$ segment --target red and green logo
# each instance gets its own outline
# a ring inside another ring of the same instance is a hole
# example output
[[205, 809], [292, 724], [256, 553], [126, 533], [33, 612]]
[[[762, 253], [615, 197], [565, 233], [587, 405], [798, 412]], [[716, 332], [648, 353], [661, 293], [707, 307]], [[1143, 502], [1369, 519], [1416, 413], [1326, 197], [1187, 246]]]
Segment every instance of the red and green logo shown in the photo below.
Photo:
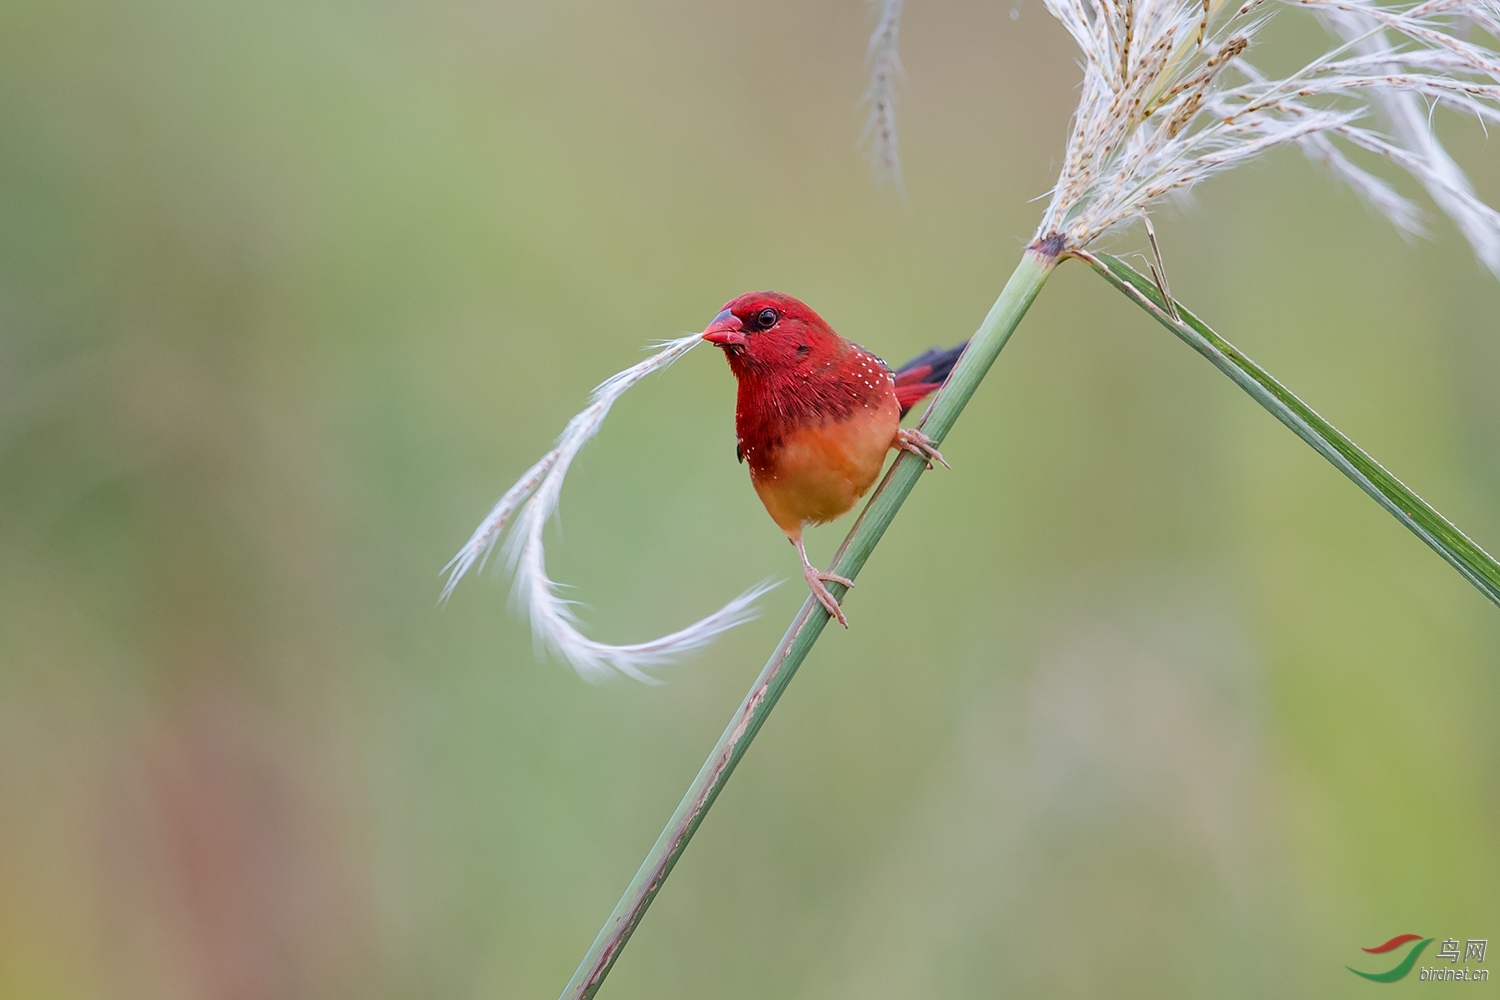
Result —
[[1347, 966], [1355, 974], [1372, 981], [1385, 983], [1396, 982], [1408, 975], [1424, 950], [1434, 939], [1415, 934], [1404, 934], [1394, 937], [1379, 946], [1361, 949], [1369, 954], [1386, 954], [1394, 952], [1411, 942], [1416, 941], [1401, 961], [1388, 971], [1376, 973], [1366, 972]]

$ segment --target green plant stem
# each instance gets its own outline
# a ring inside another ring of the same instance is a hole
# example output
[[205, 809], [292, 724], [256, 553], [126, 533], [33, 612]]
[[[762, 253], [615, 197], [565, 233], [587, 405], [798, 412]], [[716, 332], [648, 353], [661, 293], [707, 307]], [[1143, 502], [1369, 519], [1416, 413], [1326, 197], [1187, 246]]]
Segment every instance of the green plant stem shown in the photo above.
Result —
[[[593, 997], [706, 814], [828, 622], [828, 613], [809, 595], [668, 823], [562, 994], [562, 1000], [583, 1000]], [[951, 375], [924, 416], [921, 427], [934, 441], [942, 442], [1058, 261], [1056, 244], [1039, 244], [1027, 250]], [[834, 559], [833, 572], [851, 579], [855, 578], [925, 469], [925, 464], [913, 455], [901, 453], [859, 517]], [[829, 586], [840, 599], [846, 590], [837, 583]]]
[[1500, 563], [1325, 419], [1174, 299], [1175, 316], [1155, 283], [1114, 256], [1077, 251], [1074, 255], [1088, 262], [1104, 278], [1218, 368], [1434, 550], [1491, 601], [1500, 605]]

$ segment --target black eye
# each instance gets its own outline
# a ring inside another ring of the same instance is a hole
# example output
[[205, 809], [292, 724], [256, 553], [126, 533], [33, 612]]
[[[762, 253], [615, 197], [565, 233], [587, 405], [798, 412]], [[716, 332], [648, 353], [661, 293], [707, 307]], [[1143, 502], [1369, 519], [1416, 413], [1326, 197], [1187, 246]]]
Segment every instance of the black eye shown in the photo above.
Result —
[[755, 316], [755, 322], [758, 329], [763, 330], [771, 329], [779, 320], [779, 316], [776, 310], [771, 308], [764, 308]]

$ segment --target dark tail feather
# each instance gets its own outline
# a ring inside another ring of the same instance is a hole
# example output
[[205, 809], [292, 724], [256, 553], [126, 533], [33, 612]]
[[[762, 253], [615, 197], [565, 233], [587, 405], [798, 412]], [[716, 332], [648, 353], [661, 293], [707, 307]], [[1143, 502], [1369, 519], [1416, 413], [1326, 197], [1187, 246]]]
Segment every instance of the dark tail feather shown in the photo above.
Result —
[[931, 348], [912, 359], [895, 372], [895, 390], [903, 417], [916, 403], [940, 387], [947, 378], [967, 345], [966, 341], [951, 348]]

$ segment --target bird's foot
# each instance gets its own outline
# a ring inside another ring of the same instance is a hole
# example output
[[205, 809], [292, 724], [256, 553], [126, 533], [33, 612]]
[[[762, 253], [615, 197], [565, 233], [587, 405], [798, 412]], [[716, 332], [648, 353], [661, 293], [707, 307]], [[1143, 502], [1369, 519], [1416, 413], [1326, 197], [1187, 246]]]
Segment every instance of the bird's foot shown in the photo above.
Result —
[[854, 585], [853, 581], [837, 574], [821, 572], [810, 565], [804, 565], [804, 577], [813, 595], [828, 613], [847, 629], [848, 622], [837, 600], [824, 583], [835, 582], [851, 589]]
[[896, 438], [896, 446], [899, 450], [911, 453], [924, 460], [928, 470], [932, 470], [934, 461], [946, 468], [951, 468], [937, 449], [935, 441], [917, 429], [899, 429]]

